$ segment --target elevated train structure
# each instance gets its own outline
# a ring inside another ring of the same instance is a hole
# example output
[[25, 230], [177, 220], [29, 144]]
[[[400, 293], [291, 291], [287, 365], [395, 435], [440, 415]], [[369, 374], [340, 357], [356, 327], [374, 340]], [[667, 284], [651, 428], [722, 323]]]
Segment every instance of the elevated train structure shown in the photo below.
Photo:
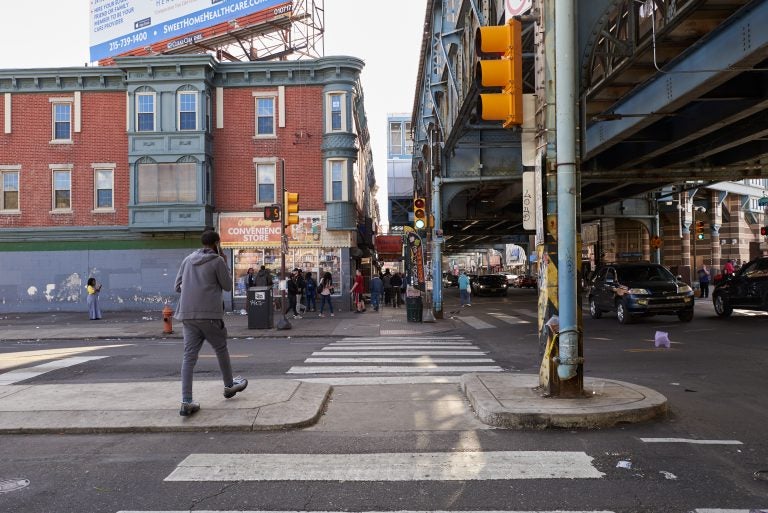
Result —
[[[746, 259], [749, 239], [766, 215], [753, 208], [747, 217], [734, 215], [765, 189], [768, 167], [768, 35], [768, 0], [592, 0], [577, 3], [579, 144], [581, 223], [595, 223], [596, 240], [583, 240], [592, 253], [590, 260], [631, 258], [658, 259], [667, 265], [695, 266], [701, 258], [716, 266], [735, 252]], [[525, 124], [505, 130], [499, 121], [484, 121], [475, 108], [481, 89], [475, 80], [477, 28], [506, 23], [503, 0], [428, 0], [413, 114], [415, 195], [431, 198], [445, 253], [486, 245], [515, 242], [534, 232], [523, 228], [522, 172], [536, 169], [536, 156], [553, 144], [548, 123], [547, 79], [554, 75], [553, 37], [547, 29], [554, 11], [551, 0], [534, 0], [532, 10], [522, 17], [522, 62]], [[698, 219], [707, 223], [704, 243], [686, 237]], [[726, 183], [750, 178], [742, 184]]]

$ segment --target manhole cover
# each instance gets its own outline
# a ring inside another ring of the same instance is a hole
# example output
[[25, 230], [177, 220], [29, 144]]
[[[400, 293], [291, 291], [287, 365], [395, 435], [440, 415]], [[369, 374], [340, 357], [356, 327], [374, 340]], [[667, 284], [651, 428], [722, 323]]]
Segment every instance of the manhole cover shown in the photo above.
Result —
[[0, 479], [0, 493], [6, 493], [15, 491], [23, 488], [29, 485], [30, 481], [26, 479], [18, 478], [12, 478], [8, 479]]

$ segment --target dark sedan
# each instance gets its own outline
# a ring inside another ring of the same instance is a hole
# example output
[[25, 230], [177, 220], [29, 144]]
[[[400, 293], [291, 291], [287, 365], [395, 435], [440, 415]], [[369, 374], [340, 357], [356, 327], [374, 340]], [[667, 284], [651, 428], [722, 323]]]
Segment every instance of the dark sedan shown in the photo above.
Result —
[[507, 295], [507, 280], [505, 275], [480, 275], [471, 281], [472, 292], [476, 295], [489, 294]]
[[761, 257], [744, 265], [734, 274], [726, 277], [717, 284], [712, 294], [715, 312], [719, 317], [727, 317], [731, 315], [734, 308], [759, 311], [768, 311], [768, 257]]

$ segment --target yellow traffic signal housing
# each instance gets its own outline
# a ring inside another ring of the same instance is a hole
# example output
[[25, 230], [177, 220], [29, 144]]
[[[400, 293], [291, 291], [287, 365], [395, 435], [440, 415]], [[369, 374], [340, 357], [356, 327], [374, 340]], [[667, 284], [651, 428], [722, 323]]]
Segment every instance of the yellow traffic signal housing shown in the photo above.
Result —
[[475, 79], [478, 86], [484, 88], [503, 88], [501, 93], [480, 93], [477, 108], [477, 115], [484, 120], [503, 121], [502, 127], [507, 128], [513, 125], [523, 125], [522, 88], [522, 57], [521, 24], [518, 20], [513, 19], [501, 26], [479, 27], [476, 34], [476, 53], [481, 57], [488, 54], [502, 55], [500, 59], [490, 60], [482, 59], [476, 64]]
[[425, 229], [427, 226], [427, 222], [428, 216], [426, 208], [426, 200], [423, 198], [414, 198], [414, 227], [418, 230]]
[[299, 197], [298, 193], [285, 192], [284, 201], [284, 209], [285, 225], [287, 226], [294, 225], [299, 223], [299, 207], [298, 203]]
[[696, 221], [695, 232], [696, 237], [699, 241], [704, 239], [704, 222], [702, 221]]

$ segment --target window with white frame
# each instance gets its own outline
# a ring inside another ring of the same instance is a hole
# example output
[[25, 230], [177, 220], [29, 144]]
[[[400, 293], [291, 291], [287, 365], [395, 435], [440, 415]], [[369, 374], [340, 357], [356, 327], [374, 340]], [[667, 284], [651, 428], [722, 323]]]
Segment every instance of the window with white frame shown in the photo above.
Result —
[[198, 106], [198, 95], [196, 91], [181, 91], [177, 94], [178, 112], [178, 128], [180, 131], [187, 130], [192, 131], [197, 130]]
[[52, 168], [52, 206], [54, 211], [59, 210], [63, 210], [67, 211], [71, 210], [71, 169]]
[[94, 165], [94, 206], [96, 210], [114, 210], [114, 166], [98, 166]]
[[411, 127], [411, 122], [406, 122], [404, 125], [405, 149], [405, 154], [410, 155], [413, 153], [413, 141]]
[[0, 196], [0, 210], [5, 211], [19, 211], [19, 169], [4, 169], [0, 168]]
[[256, 136], [275, 136], [275, 96], [263, 96], [261, 97], [255, 97], [256, 117]]
[[158, 163], [140, 162], [137, 166], [137, 177], [138, 181], [137, 194], [137, 203], [141, 204], [162, 203], [194, 203], [197, 199], [197, 185], [196, 174], [197, 164], [192, 162]]
[[205, 112], [206, 116], [205, 120], [206, 124], [206, 131], [210, 133], [212, 130], [211, 120], [212, 118], [212, 112], [211, 95], [206, 91], [205, 98]]
[[399, 122], [391, 122], [389, 132], [390, 150], [390, 154], [395, 155], [402, 155], [402, 124]]
[[154, 92], [138, 92], [136, 95], [136, 131], [155, 131], [156, 96]]
[[276, 166], [275, 162], [255, 162], [257, 190], [257, 195], [256, 202], [259, 204], [271, 204], [276, 202]]
[[327, 98], [326, 113], [327, 117], [326, 124], [326, 132], [342, 131], [346, 131], [346, 94], [342, 92], [335, 92], [333, 93], [328, 93]]
[[72, 137], [72, 103], [68, 102], [52, 102], [53, 114], [53, 141], [70, 141]]
[[345, 187], [344, 186], [346, 182], [345, 177], [346, 160], [329, 160], [328, 163], [328, 188], [327, 186], [328, 194], [327, 201], [346, 201]]

